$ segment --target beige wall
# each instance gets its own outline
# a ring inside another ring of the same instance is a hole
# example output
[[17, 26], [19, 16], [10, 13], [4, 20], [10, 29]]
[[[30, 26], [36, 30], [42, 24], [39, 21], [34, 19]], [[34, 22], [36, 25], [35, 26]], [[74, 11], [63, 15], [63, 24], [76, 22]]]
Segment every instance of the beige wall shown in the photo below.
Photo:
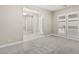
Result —
[[20, 40], [22, 40], [22, 36], [23, 26], [23, 21], [22, 10], [22, 6], [0, 6], [0, 44], [7, 43], [8, 42], [12, 42]]
[[75, 12], [79, 12], [79, 6], [73, 5], [75, 6], [71, 6], [57, 11], [53, 12], [52, 13], [52, 26], [53, 34], [57, 34], [57, 24], [56, 19], [57, 21], [57, 16], [60, 15], [70, 13]]
[[[22, 35], [24, 28], [24, 19], [25, 19], [23, 15], [22, 14], [22, 10], [23, 6], [18, 6], [14, 5], [16, 6], [12, 6], [8, 5], [10, 6], [0, 6], [0, 44], [11, 42], [16, 42], [14, 41], [22, 40]], [[43, 17], [43, 30], [44, 34], [48, 34], [52, 32], [51, 27], [51, 19], [52, 21], [51, 17], [52, 19], [51, 12], [49, 12], [49, 11], [38, 8], [32, 6], [30, 7], [29, 5], [29, 8], [34, 9], [40, 11], [40, 12]]]

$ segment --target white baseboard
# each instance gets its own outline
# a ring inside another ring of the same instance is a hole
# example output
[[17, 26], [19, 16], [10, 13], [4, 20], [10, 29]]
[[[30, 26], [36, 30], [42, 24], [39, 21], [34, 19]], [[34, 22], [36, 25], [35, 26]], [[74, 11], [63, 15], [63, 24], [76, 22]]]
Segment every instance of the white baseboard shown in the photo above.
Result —
[[71, 40], [79, 41], [77, 37], [77, 39], [75, 38], [69, 38], [62, 36], [55, 34], [50, 34], [46, 36], [51, 36], [51, 35], [55, 36], [60, 37]]
[[0, 48], [9, 47], [10, 46], [19, 44], [23, 42], [24, 41], [17, 41], [15, 42], [9, 43], [1, 45], [0, 44]]
[[66, 38], [66, 37], [55, 34], [50, 34], [45, 36], [49, 36], [53, 35], [54, 36]]

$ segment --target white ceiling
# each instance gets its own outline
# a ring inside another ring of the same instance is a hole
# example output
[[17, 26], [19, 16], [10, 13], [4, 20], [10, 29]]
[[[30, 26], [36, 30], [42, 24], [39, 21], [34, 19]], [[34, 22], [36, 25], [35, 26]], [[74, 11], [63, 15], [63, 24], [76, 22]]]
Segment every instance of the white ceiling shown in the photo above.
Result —
[[37, 5], [35, 6], [41, 8], [51, 11], [55, 11], [63, 8], [67, 6], [63, 5]]

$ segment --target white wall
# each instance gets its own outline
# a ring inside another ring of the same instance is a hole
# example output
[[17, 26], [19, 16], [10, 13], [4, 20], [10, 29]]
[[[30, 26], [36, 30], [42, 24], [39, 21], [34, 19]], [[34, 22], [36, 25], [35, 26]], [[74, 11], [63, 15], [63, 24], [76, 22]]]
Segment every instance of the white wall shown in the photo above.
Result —
[[0, 6], [0, 44], [7, 43], [8, 42], [12, 42], [20, 40], [22, 40], [22, 36], [23, 26], [23, 21], [22, 10], [22, 6], [9, 6], [11, 5], [7, 6], [3, 5], [5, 6]]

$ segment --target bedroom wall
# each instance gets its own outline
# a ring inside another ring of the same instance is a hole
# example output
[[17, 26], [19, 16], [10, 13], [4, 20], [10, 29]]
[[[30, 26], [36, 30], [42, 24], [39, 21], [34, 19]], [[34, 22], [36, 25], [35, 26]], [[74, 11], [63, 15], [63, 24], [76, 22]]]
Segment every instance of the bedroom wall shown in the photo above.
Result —
[[0, 44], [4, 44], [10, 42], [14, 42], [20, 40], [22, 40], [22, 36], [23, 26], [23, 21], [22, 10], [22, 6], [18, 6], [14, 5], [16, 6], [10, 5], [12, 6], [8, 5], [10, 6], [6, 5], [3, 5], [5, 6], [1, 5], [0, 8]]
[[[23, 36], [24, 24], [24, 19], [25, 19], [23, 15], [22, 14], [23, 10], [21, 9], [25, 6], [21, 6], [17, 5], [19, 6], [13, 5], [3, 5], [5, 6], [1, 5], [0, 8], [0, 44], [5, 44], [11, 42], [15, 42], [21, 40], [23, 40]], [[43, 17], [43, 30], [44, 34], [48, 34], [52, 33], [52, 28], [51, 30], [52, 26], [51, 27], [52, 14], [51, 16], [52, 13], [46, 10], [39, 8], [31, 6], [26, 6], [26, 7], [36, 10], [40, 11], [40, 12]]]

